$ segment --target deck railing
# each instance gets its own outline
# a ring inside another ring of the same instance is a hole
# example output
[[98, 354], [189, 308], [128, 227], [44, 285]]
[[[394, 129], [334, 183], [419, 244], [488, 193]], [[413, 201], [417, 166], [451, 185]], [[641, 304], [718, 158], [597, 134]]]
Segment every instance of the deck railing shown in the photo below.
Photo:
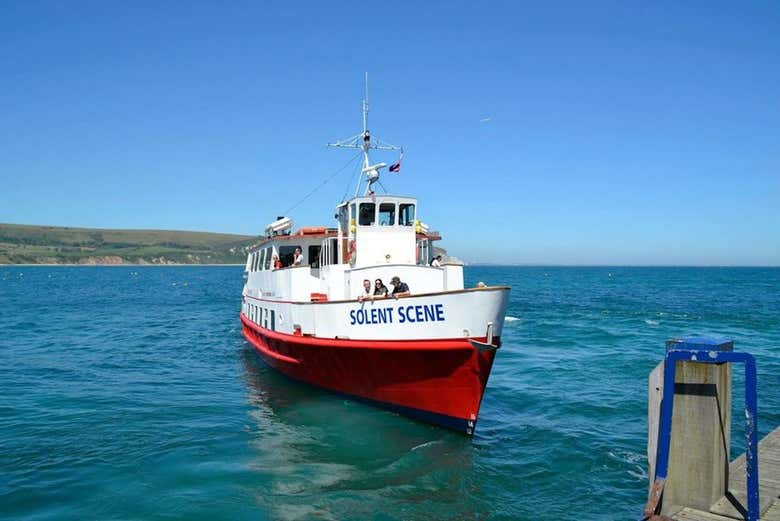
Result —
[[347, 259], [343, 259], [343, 252], [346, 251], [348, 238], [344, 237], [340, 238], [336, 237], [328, 237], [322, 241], [322, 245], [320, 251], [320, 267], [335, 264], [345, 263]]

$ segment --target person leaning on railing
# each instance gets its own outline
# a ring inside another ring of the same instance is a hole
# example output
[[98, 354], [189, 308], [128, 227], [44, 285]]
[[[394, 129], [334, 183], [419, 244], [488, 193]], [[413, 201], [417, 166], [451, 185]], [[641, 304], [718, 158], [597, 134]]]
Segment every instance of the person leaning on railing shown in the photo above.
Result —
[[363, 284], [363, 290], [358, 297], [358, 300], [361, 301], [373, 298], [371, 285], [371, 281], [368, 279], [364, 279]]
[[391, 284], [393, 285], [393, 290], [391, 294], [392, 297], [397, 298], [403, 296], [410, 296], [410, 291], [409, 286], [405, 283], [402, 282], [398, 276], [394, 276], [391, 280]]
[[375, 288], [373, 294], [375, 298], [388, 298], [388, 289], [383, 283], [381, 279], [375, 279]]

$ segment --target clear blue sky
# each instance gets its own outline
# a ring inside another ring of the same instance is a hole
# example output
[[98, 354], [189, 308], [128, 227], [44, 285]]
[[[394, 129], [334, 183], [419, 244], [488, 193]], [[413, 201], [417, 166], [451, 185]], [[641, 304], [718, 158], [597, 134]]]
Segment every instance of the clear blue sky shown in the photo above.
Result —
[[[0, 18], [0, 222], [98, 227], [185, 229], [260, 234], [265, 225], [350, 159], [350, 151], [327, 149], [324, 144], [359, 132], [364, 70], [371, 78], [370, 128], [376, 136], [405, 147], [402, 174], [382, 177], [389, 192], [419, 196], [422, 219], [443, 233], [449, 251], [469, 261], [556, 264], [619, 264], [780, 265], [780, 5], [776, 2], [483, 2], [185, 2], [63, 2], [5, 1]], [[336, 177], [291, 214], [299, 225], [332, 224], [333, 207], [342, 199], [352, 169]], [[377, 158], [394, 162], [395, 153]]]

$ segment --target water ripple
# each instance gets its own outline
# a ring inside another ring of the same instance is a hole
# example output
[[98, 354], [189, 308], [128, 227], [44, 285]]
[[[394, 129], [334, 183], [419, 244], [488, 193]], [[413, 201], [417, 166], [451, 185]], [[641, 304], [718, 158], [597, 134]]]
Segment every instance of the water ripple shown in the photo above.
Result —
[[[503, 340], [485, 398], [476, 437], [471, 439], [291, 382], [263, 365], [243, 339], [237, 319], [242, 268], [162, 267], [138, 268], [2, 267], [0, 273], [0, 509], [5, 519], [467, 519], [637, 519], [646, 492], [646, 375], [663, 357], [665, 339], [687, 334], [726, 335], [759, 358], [760, 433], [780, 422], [780, 269], [531, 268], [473, 267], [466, 270], [467, 285], [482, 280], [513, 286]], [[740, 452], [741, 424], [734, 424], [734, 452]]]

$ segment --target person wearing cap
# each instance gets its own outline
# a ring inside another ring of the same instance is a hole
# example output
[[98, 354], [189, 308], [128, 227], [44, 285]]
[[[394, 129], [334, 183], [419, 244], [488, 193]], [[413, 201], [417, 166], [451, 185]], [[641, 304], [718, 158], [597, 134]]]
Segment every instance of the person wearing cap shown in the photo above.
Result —
[[393, 290], [391, 296], [397, 299], [398, 297], [403, 296], [410, 296], [410, 291], [409, 286], [405, 283], [401, 282], [400, 278], [398, 276], [394, 276], [391, 280], [391, 284], [393, 285]]
[[441, 262], [442, 256], [440, 255], [438, 255], [434, 258], [433, 258], [430, 264], [431, 267], [441, 267]]

